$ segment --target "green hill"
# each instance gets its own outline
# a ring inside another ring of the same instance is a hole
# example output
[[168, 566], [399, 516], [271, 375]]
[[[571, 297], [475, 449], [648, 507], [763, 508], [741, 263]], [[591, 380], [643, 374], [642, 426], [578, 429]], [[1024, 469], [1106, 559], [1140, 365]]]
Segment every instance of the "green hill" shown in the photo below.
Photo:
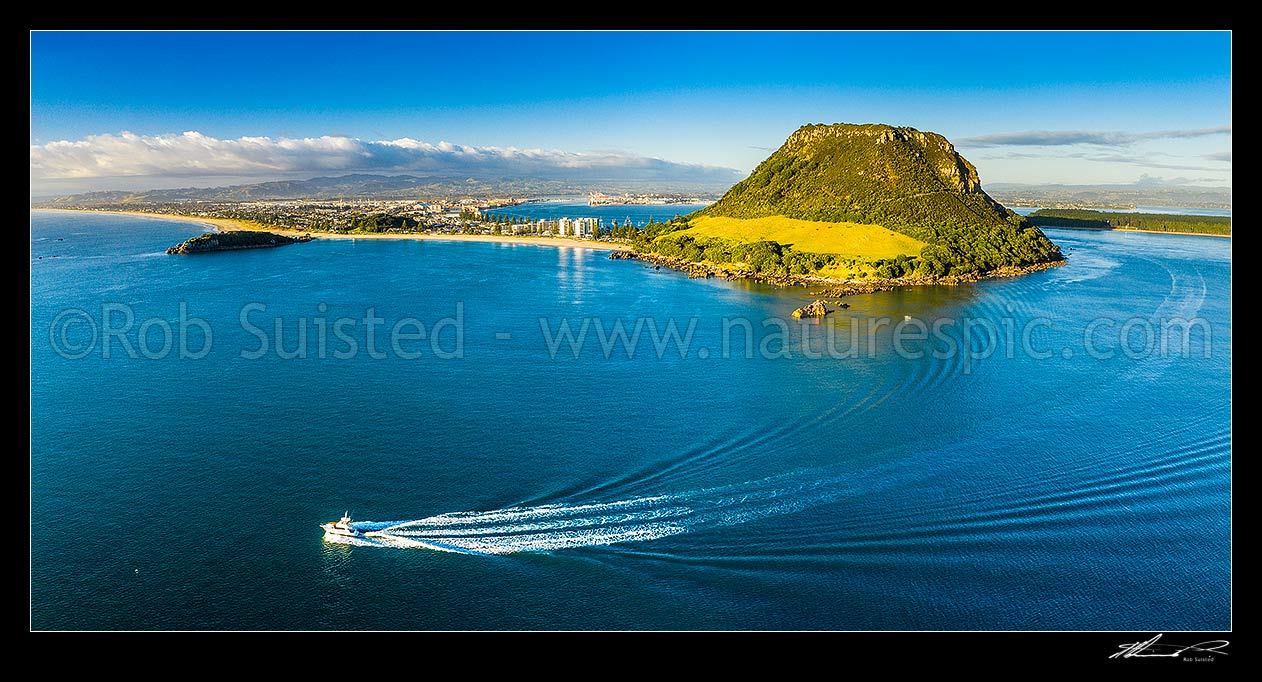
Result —
[[[688, 217], [692, 222], [700, 218], [761, 219], [777, 216], [818, 223], [880, 226], [925, 244], [903, 273], [930, 276], [982, 274], [999, 268], [1029, 266], [1063, 260], [1059, 248], [1031, 223], [993, 200], [982, 190], [977, 171], [942, 135], [880, 124], [810, 124], [796, 130], [780, 148], [758, 166], [749, 177], [732, 187], [718, 202]], [[855, 254], [863, 249], [845, 241], [854, 230], [825, 231], [836, 236], [833, 246], [813, 240], [811, 253]], [[778, 241], [764, 229], [752, 230], [748, 239]], [[730, 238], [733, 227], [729, 222], [726, 232]], [[884, 257], [873, 253], [872, 261]]]

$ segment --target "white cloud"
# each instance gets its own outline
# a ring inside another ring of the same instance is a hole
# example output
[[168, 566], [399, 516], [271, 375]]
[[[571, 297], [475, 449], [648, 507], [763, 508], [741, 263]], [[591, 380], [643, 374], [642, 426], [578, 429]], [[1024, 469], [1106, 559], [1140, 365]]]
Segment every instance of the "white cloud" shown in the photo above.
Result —
[[370, 141], [336, 135], [302, 138], [241, 137], [236, 139], [220, 139], [191, 131], [180, 134], [139, 135], [127, 132], [89, 136], [79, 141], [56, 141], [30, 146], [30, 175], [33, 182], [130, 177], [273, 177], [279, 175], [363, 172], [388, 172], [447, 177], [474, 175], [484, 178], [522, 177], [580, 179], [685, 180], [698, 183], [711, 182], [727, 185], [743, 177], [734, 169], [675, 162], [617, 152], [576, 153], [554, 150], [467, 146], [441, 141], [435, 144], [409, 138], [384, 141]]

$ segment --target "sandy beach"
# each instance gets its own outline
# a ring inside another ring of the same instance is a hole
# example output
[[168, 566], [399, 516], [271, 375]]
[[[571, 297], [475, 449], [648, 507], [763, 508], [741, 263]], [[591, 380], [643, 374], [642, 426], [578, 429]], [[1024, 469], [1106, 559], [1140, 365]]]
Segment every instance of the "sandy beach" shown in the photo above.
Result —
[[223, 231], [241, 230], [262, 231], [293, 236], [308, 234], [318, 239], [367, 239], [489, 242], [559, 247], [583, 248], [595, 250], [612, 251], [628, 249], [627, 245], [562, 237], [493, 235], [431, 234], [412, 233], [402, 234], [343, 234], [289, 230], [243, 220], [133, 211], [102, 210], [46, 209], [32, 209], [34, 210], [60, 212], [114, 214], [157, 219], [177, 220], [205, 225], [212, 230]]

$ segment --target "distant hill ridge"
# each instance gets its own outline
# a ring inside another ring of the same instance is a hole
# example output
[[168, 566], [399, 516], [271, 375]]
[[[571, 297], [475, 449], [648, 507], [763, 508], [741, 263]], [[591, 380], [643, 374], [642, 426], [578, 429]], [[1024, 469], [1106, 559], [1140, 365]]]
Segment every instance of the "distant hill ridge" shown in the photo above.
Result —
[[388, 176], [368, 174], [350, 174], [336, 177], [317, 177], [305, 180], [284, 180], [204, 188], [195, 187], [136, 191], [98, 191], [59, 197], [44, 203], [52, 206], [78, 205], [177, 202], [182, 201], [243, 201], [280, 199], [366, 197], [424, 189], [430, 181], [407, 175]]
[[62, 196], [36, 202], [36, 206], [73, 207], [190, 202], [233, 202], [279, 200], [391, 199], [422, 200], [449, 197], [533, 196], [550, 195], [580, 197], [596, 189], [614, 193], [631, 192], [694, 193], [708, 196], [728, 188], [730, 179], [718, 184], [704, 175], [693, 181], [624, 180], [620, 179], [571, 181], [528, 177], [427, 177], [357, 173], [331, 177], [318, 177], [302, 180], [281, 180], [213, 187], [193, 187], [128, 191], [96, 191]]

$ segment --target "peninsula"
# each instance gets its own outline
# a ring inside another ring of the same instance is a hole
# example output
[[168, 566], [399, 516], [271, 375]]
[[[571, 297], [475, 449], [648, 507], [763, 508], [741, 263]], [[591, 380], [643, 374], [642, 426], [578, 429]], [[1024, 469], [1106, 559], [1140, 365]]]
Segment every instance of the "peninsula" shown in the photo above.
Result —
[[914, 284], [954, 284], [990, 277], [1019, 275], [1065, 263], [1059, 248], [1032, 223], [999, 204], [983, 191], [976, 169], [942, 135], [889, 125], [811, 124], [797, 130], [745, 180], [734, 186], [716, 203], [690, 215], [646, 228], [633, 236], [631, 254], [616, 254], [623, 259], [632, 256], [689, 272], [694, 277], [752, 278], [778, 284], [835, 284], [839, 293], [861, 293]]
[[1062, 252], [1033, 223], [996, 202], [982, 189], [977, 170], [940, 134], [880, 124], [812, 124], [801, 127], [744, 180], [731, 187], [718, 201], [694, 213], [641, 227], [581, 217], [537, 220], [483, 212], [481, 202], [468, 198], [437, 201], [381, 199], [218, 202], [154, 201], [151, 196], [77, 195], [48, 202], [47, 208], [118, 212], [191, 220], [229, 231], [256, 232], [256, 237], [204, 235], [171, 250], [174, 254], [284, 245], [280, 239], [312, 233], [334, 238], [423, 239], [497, 241], [610, 250], [614, 259], [640, 259], [702, 278], [750, 279], [780, 285], [824, 285], [823, 295], [867, 293], [912, 285], [953, 284], [1027, 273], [1064, 264]]

